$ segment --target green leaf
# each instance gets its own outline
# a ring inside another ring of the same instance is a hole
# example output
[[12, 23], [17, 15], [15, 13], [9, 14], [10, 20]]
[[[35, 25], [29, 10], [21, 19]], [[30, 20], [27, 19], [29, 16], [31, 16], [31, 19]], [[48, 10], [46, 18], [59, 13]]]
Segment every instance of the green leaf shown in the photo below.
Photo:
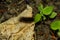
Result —
[[51, 29], [55, 30], [60, 29], [60, 20], [55, 20], [57, 21], [54, 21], [50, 24], [51, 28]]
[[41, 4], [39, 5], [38, 6], [38, 10], [41, 11], [43, 10], [43, 5]]
[[41, 11], [40, 14], [43, 18], [43, 20], [46, 20], [46, 18]]
[[57, 32], [59, 33], [57, 33], [60, 38], [60, 31]]
[[40, 21], [41, 19], [41, 15], [40, 14], [36, 14], [34, 18], [34, 22], [36, 23]]
[[44, 16], [42, 12], [39, 13], [41, 14], [39, 15]]
[[43, 20], [46, 20], [46, 18], [47, 17], [43, 16]]
[[58, 14], [56, 12], [52, 12], [52, 14], [48, 17], [53, 18]]
[[43, 10], [43, 14], [46, 15], [52, 14], [51, 13], [53, 10], [53, 6], [46, 6]]

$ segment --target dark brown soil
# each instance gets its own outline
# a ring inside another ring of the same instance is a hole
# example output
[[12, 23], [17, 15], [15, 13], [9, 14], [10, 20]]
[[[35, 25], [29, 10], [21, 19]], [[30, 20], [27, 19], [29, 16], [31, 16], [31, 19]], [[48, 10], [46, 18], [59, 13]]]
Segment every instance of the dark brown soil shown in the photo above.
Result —
[[[35, 15], [39, 12], [37, 8], [37, 5], [38, 7], [39, 3], [42, 3], [44, 6], [49, 5], [53, 5], [54, 7], [54, 11], [57, 12], [58, 15], [53, 19], [47, 19], [44, 21], [43, 21], [36, 23], [35, 28], [35, 34], [36, 32], [35, 36], [35, 40], [60, 40], [60, 36], [59, 38], [57, 34], [58, 30], [55, 31], [50, 28], [50, 24], [53, 20], [60, 19], [60, 0], [48, 0], [50, 1], [46, 0], [34, 0], [34, 3], [32, 0], [32, 3], [29, 4], [33, 7], [33, 14], [34, 12], [33, 18], [34, 16]], [[34, 4], [33, 6], [31, 5]], [[31, 0], [29, 1], [31, 2]]]
[[[0, 1], [0, 23], [7, 21], [10, 18], [18, 15], [18, 13], [21, 13], [24, 9], [26, 9], [27, 5], [26, 5], [26, 2], [24, 0], [21, 0], [19, 1], [19, 0], [16, 0], [14, 1], [14, 0], [9, 0], [8, 2], [7, 0], [2, 0]], [[12, 1], [10, 2], [10, 1]], [[19, 3], [20, 2], [20, 3]]]
[[[49, 5], [53, 5], [54, 7], [54, 11], [57, 12], [58, 15], [53, 19], [47, 19], [47, 20], [36, 23], [35, 29], [36, 35], [35, 36], [35, 40], [60, 40], [60, 36], [59, 38], [57, 34], [58, 30], [55, 31], [50, 28], [50, 24], [53, 20], [60, 19], [60, 10], [59, 12], [60, 8], [60, 0], [53, 0], [45, 1], [47, 0], [42, 0], [40, 1], [43, 5], [44, 3], [44, 6]], [[39, 0], [38, 0], [38, 1], [39, 1]]]

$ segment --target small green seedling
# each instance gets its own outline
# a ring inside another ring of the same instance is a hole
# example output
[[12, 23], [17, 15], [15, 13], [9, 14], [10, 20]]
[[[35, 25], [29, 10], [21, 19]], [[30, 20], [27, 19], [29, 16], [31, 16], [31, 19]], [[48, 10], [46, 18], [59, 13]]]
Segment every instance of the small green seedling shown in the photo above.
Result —
[[59, 30], [57, 34], [58, 34], [59, 37], [60, 35], [60, 20], [57, 20], [53, 21], [50, 25], [52, 30]]
[[54, 17], [58, 14], [55, 12], [53, 12], [53, 8], [55, 7], [51, 6], [46, 6], [45, 9], [41, 3], [38, 7], [38, 11], [39, 9], [40, 13], [36, 14], [34, 18], [35, 23], [36, 23], [42, 20], [46, 20], [46, 19], [45, 15], [49, 15], [50, 18], [56, 18]]

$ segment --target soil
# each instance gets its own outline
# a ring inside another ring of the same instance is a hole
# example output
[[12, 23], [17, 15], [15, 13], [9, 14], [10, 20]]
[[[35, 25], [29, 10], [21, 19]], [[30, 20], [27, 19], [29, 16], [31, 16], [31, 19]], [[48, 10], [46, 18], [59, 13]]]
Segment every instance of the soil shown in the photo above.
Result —
[[44, 21], [36, 23], [35, 32], [36, 30], [36, 40], [60, 40], [60, 38], [57, 34], [58, 30], [55, 31], [50, 28], [50, 23], [55, 20], [60, 19], [59, 16], [60, 18], [60, 10], [59, 12], [60, 8], [59, 5], [60, 7], [60, 0], [52, 0], [48, 1], [44, 0], [42, 2], [43, 5], [44, 3], [44, 6], [49, 5], [53, 5], [54, 7], [54, 11], [57, 12], [58, 15], [53, 19], [47, 19]]
[[[35, 36], [35, 40], [60, 40], [60, 38], [57, 34], [58, 30], [55, 30], [55, 31], [50, 28], [50, 23], [55, 20], [60, 19], [60, 0], [48, 0], [50, 1], [46, 0], [33, 0], [35, 1], [29, 4], [33, 7], [33, 15], [34, 13], [33, 18], [35, 14], [36, 15], [39, 11], [38, 12], [37, 5], [38, 7], [39, 3], [41, 3], [45, 6], [48, 5], [53, 5], [54, 7], [54, 11], [57, 12], [57, 16], [53, 19], [49, 19], [48, 17], [45, 21], [43, 21], [36, 23], [35, 28], [35, 34], [36, 32]], [[34, 4], [33, 6], [31, 5]], [[31, 2], [31, 1], [30, 0], [30, 2]]]
[[[22, 1], [19, 5], [19, 1], [15, 0], [17, 1], [12, 0], [14, 1], [11, 0], [12, 2], [4, 0], [5, 1], [1, 1], [0, 4], [0, 23], [2, 23], [8, 20], [9, 18], [14, 17], [18, 15], [17, 12], [21, 13], [26, 7], [27, 4], [31, 6], [33, 8], [33, 12], [31, 13], [33, 13], [33, 17], [39, 12], [37, 8], [37, 5], [38, 7], [39, 3], [42, 3], [44, 6], [49, 5], [53, 5], [54, 7], [54, 11], [57, 12], [58, 15], [53, 19], [49, 19], [49, 18], [44, 21], [39, 22], [35, 24], [35, 33], [34, 37], [35, 35], [35, 40], [60, 40], [60, 38], [57, 34], [58, 30], [55, 31], [50, 28], [50, 24], [53, 20], [60, 19], [60, 0], [48, 0], [50, 1], [46, 0], [20, 0]], [[29, 21], [30, 21], [30, 20], [29, 19]]]

